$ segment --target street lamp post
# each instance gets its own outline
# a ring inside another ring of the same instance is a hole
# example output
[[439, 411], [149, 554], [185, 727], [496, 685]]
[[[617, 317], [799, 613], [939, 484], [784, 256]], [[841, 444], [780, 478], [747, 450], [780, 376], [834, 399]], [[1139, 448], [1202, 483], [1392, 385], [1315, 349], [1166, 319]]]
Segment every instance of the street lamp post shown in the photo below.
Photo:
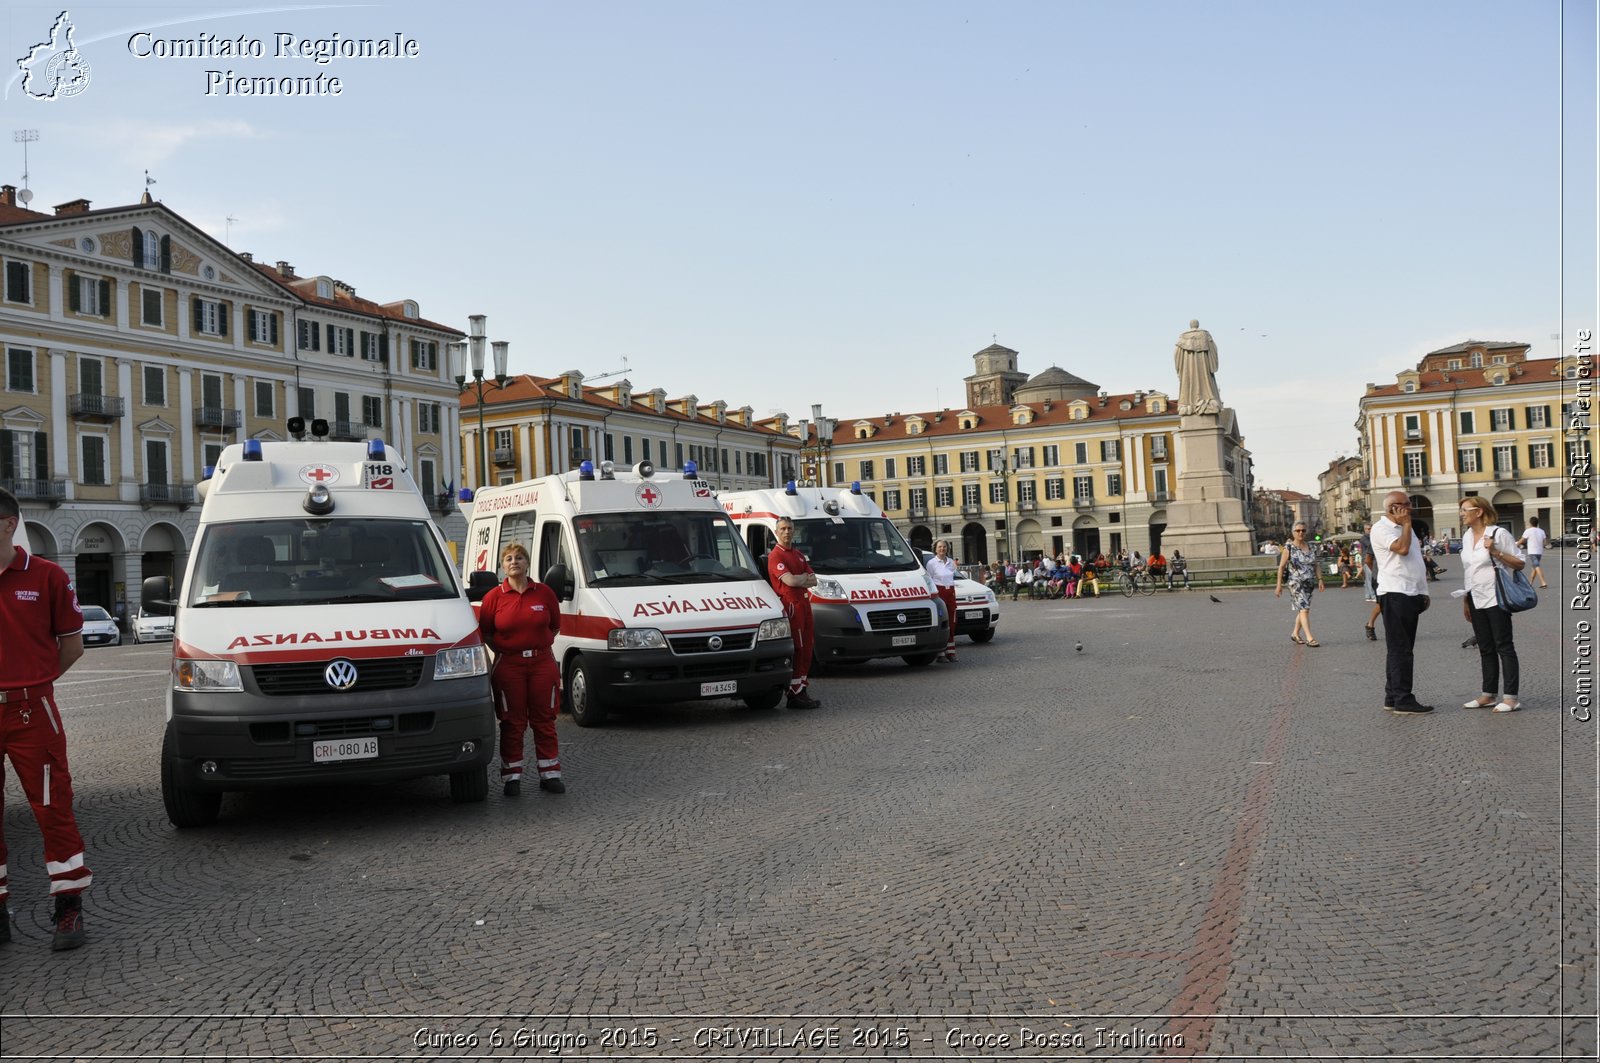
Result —
[[486, 484], [487, 448], [485, 429], [485, 391], [504, 388], [507, 381], [508, 341], [492, 341], [494, 375], [492, 383], [485, 380], [484, 373], [486, 334], [486, 315], [469, 316], [469, 334], [472, 377], [469, 383], [466, 373], [466, 356], [468, 343], [455, 342], [449, 345], [458, 393], [465, 393], [469, 387], [475, 390], [478, 424], [478, 466], [477, 487], [481, 489]]
[[[1009, 494], [1007, 477], [1008, 469], [1008, 460], [1003, 452], [998, 459], [996, 469], [999, 477], [1003, 510], [1003, 521], [1005, 528], [1003, 543], [1010, 560], [1020, 561], [1012, 542], [1012, 531], [1009, 518]], [[1004, 556], [1001, 561], [1008, 560]]]

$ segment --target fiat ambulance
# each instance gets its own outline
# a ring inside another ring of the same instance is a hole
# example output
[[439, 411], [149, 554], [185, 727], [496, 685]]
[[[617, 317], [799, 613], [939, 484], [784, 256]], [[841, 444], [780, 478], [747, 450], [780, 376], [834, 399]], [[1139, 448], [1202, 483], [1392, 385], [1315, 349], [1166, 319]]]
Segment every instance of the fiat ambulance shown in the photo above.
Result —
[[[144, 600], [174, 601], [176, 618], [160, 776], [168, 818], [178, 827], [202, 826], [217, 818], [223, 792], [323, 783], [382, 782], [439, 774], [448, 775], [454, 801], [483, 801], [496, 730], [485, 655], [473, 613], [441, 536], [401, 457], [381, 443], [305, 441], [248, 441], [225, 448], [213, 474], [199, 485], [204, 501], [196, 539], [177, 599], [166, 576], [144, 581]], [[304, 437], [304, 424], [292, 418], [290, 434]]]
[[737, 697], [753, 708], [776, 708], [785, 691], [792, 671], [793, 643], [778, 598], [756, 567], [737, 530], [717, 504], [711, 487], [688, 462], [682, 475], [658, 474], [648, 461], [627, 470], [584, 462], [577, 471], [480, 490], [473, 501], [464, 565], [474, 602], [498, 582], [499, 557], [508, 544], [519, 543], [529, 551], [533, 569], [561, 600], [561, 628], [553, 649], [561, 666], [566, 703], [574, 721], [583, 726], [600, 726], [615, 707]]
[[816, 637], [815, 661], [823, 665], [898, 656], [915, 666], [931, 664], [947, 643], [947, 613], [915, 552], [857, 482], [849, 488], [798, 487], [792, 480], [785, 488], [728, 492], [719, 496], [723, 508], [740, 528], [749, 548], [763, 564], [775, 541], [774, 528], [779, 517], [789, 517], [795, 524], [794, 544], [807, 558], [819, 581], [810, 591]]

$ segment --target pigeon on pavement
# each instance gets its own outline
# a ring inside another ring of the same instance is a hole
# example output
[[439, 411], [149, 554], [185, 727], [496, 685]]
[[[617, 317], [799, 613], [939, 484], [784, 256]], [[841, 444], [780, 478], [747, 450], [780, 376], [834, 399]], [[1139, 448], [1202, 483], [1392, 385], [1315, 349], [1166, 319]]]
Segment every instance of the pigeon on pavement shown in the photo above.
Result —
[[1210, 601], [1214, 603], [1221, 604], [1221, 600], [1214, 595], [1208, 595]]

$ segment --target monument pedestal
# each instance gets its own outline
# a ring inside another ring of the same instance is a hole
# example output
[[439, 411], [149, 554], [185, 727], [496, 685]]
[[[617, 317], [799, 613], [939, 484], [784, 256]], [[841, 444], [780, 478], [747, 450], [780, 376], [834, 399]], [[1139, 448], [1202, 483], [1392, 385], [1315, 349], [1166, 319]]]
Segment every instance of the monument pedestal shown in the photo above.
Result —
[[1167, 505], [1167, 525], [1160, 542], [1167, 556], [1180, 549], [1186, 559], [1251, 557], [1254, 549], [1244, 501], [1234, 493], [1234, 476], [1225, 467], [1224, 435], [1219, 416], [1183, 416], [1175, 439], [1179, 471], [1174, 501]]

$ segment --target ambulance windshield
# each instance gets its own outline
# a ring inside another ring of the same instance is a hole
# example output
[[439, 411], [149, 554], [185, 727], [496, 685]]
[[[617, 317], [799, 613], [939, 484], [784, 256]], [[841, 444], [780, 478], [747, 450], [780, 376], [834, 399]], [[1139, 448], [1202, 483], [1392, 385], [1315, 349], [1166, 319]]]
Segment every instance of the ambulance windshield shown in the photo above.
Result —
[[588, 515], [574, 519], [581, 565], [589, 585], [621, 586], [660, 583], [694, 583], [759, 580], [749, 553], [728, 518], [721, 512], [679, 511]]
[[795, 522], [794, 547], [807, 557], [812, 568], [818, 574], [836, 574], [881, 571], [902, 571], [922, 568], [900, 534], [885, 517], [861, 519], [802, 519]]
[[200, 538], [188, 605], [198, 608], [388, 602], [455, 598], [459, 592], [453, 571], [428, 522], [372, 518], [288, 518], [210, 525]]

